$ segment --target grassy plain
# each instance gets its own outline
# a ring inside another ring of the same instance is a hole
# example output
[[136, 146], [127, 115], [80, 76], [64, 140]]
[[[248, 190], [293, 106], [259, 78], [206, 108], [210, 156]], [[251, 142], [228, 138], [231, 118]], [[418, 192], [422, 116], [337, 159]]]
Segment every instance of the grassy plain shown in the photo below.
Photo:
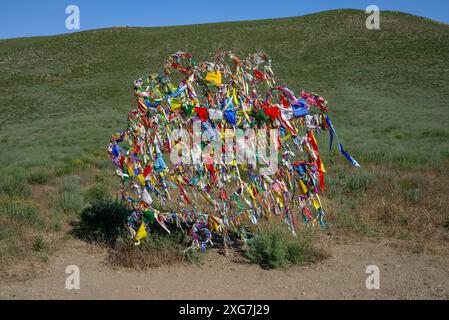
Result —
[[[397, 12], [382, 12], [380, 30], [366, 30], [364, 12], [353, 10], [337, 10], [294, 18], [158, 28], [112, 28], [56, 36], [0, 40], [0, 270], [23, 260], [45, 260], [67, 237], [71, 222], [78, 219], [81, 211], [98, 198], [117, 193], [119, 186], [108, 160], [106, 149], [111, 134], [125, 127], [127, 114], [133, 108], [132, 81], [144, 74], [158, 72], [168, 55], [179, 50], [190, 51], [198, 60], [205, 59], [218, 50], [231, 50], [243, 56], [248, 53], [263, 51], [272, 56], [274, 72], [280, 82], [297, 92], [303, 89], [321, 94], [330, 101], [330, 114], [345, 148], [363, 165], [359, 170], [352, 168], [334, 151], [334, 164], [326, 163], [328, 168], [326, 206], [336, 219], [334, 228], [340, 235], [390, 239], [415, 251], [436, 250], [447, 243], [449, 231], [448, 167], [449, 151], [449, 26], [426, 19]], [[319, 138], [323, 150], [327, 148], [327, 135]]]

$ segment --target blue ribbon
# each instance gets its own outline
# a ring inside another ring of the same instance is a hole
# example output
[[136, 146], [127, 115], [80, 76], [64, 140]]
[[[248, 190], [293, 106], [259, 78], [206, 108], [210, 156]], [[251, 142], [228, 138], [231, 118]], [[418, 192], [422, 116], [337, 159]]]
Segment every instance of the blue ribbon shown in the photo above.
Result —
[[147, 106], [148, 107], [155, 107], [159, 105], [164, 101], [173, 97], [175, 97], [179, 95], [185, 90], [187, 89], [187, 86], [185, 86], [178, 88], [176, 91], [164, 97], [159, 101], [156, 101], [156, 102], [152, 104], [146, 99], [144, 99], [145, 103]]
[[333, 140], [334, 134], [339, 144], [339, 147], [340, 151], [343, 155], [352, 165], [356, 167], [360, 167], [359, 163], [350, 155], [344, 150], [342, 145], [339, 140], [338, 136], [334, 127], [330, 119], [326, 113], [324, 113], [325, 118], [330, 128], [330, 141], [329, 152], [331, 151]]

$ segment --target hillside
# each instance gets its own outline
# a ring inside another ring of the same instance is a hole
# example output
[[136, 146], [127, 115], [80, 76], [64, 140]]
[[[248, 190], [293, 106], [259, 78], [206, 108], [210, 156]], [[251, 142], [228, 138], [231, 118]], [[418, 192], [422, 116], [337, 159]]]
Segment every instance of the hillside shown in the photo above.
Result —
[[199, 60], [218, 50], [232, 50], [240, 55], [263, 50], [272, 57], [274, 73], [280, 81], [295, 91], [303, 89], [319, 93], [329, 100], [334, 124], [347, 149], [363, 166], [362, 171], [354, 172], [338, 161], [329, 174], [331, 208], [342, 217], [339, 223], [344, 228], [362, 235], [386, 235], [399, 239], [447, 236], [447, 175], [446, 171], [449, 155], [449, 26], [406, 14], [394, 12], [383, 12], [381, 16], [381, 30], [371, 31], [365, 28], [366, 13], [356, 10], [337, 10], [293, 18], [156, 28], [111, 28], [56, 36], [0, 40], [0, 193], [0, 258], [3, 265], [29, 252], [45, 261], [68, 227], [66, 222], [75, 218], [94, 192], [116, 192], [119, 187], [108, 163], [106, 147], [112, 133], [125, 127], [127, 114], [133, 108], [132, 81], [144, 74], [158, 72], [167, 55], [179, 50], [188, 51]]
[[[404, 14], [387, 12], [382, 14], [381, 31], [371, 31], [364, 28], [366, 15], [362, 12], [350, 10], [338, 10], [295, 18], [244, 22], [210, 24], [163, 28], [117, 28], [83, 32], [60, 36], [18, 39], [0, 41], [0, 95], [2, 148], [11, 150], [1, 155], [1, 163], [28, 164], [65, 159], [98, 151], [105, 147], [111, 132], [122, 127], [133, 100], [130, 87], [133, 80], [143, 74], [159, 71], [162, 63], [169, 54], [178, 50], [187, 50], [199, 58], [220, 49], [230, 49], [243, 55], [250, 52], [265, 51], [273, 58], [274, 70], [280, 80], [295, 90], [306, 89], [319, 92], [330, 100], [342, 137], [361, 160], [396, 161], [408, 153], [415, 161], [436, 160], [448, 155], [441, 152], [448, 148], [447, 143], [436, 150], [432, 142], [436, 139], [445, 140], [449, 137], [446, 107], [449, 98], [447, 92], [449, 77], [449, 26]], [[422, 148], [418, 151], [412, 146], [421, 142]], [[57, 146], [58, 153], [47, 154]], [[379, 121], [373, 129], [370, 121]], [[25, 155], [33, 151], [33, 159]], [[425, 115], [426, 121], [417, 115]]]

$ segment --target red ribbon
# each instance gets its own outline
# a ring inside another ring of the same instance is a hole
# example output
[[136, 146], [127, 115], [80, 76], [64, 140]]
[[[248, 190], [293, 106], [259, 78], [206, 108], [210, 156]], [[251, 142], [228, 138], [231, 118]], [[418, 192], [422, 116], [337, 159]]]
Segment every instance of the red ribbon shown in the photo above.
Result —
[[198, 115], [199, 119], [200, 117], [201, 122], [206, 122], [208, 119], [208, 112], [206, 108], [202, 107], [195, 107], [194, 110]]

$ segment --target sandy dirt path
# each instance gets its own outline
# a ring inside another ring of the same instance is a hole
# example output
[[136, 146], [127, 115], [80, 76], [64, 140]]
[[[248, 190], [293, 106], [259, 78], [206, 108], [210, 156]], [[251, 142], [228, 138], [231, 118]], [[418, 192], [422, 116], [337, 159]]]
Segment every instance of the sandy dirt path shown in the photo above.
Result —
[[[201, 265], [182, 265], [175, 267], [154, 269], [147, 271], [136, 271], [123, 268], [112, 268], [106, 264], [107, 250], [76, 240], [68, 240], [64, 248], [56, 255], [50, 258], [46, 270], [39, 272], [34, 279], [25, 281], [9, 280], [0, 284], [0, 298], [5, 299], [316, 299], [383, 299], [449, 299], [449, 257], [410, 253], [381, 244], [363, 242], [355, 244], [335, 244], [330, 250], [332, 257], [322, 262], [308, 267], [296, 267], [285, 270], [264, 270], [257, 266], [248, 264], [236, 256], [226, 258], [210, 249], [208, 262]], [[80, 269], [80, 290], [65, 290], [66, 270], [67, 265], [77, 265]], [[365, 285], [365, 281], [368, 276], [365, 272], [368, 265], [377, 265], [380, 270], [380, 290], [368, 290]]]

